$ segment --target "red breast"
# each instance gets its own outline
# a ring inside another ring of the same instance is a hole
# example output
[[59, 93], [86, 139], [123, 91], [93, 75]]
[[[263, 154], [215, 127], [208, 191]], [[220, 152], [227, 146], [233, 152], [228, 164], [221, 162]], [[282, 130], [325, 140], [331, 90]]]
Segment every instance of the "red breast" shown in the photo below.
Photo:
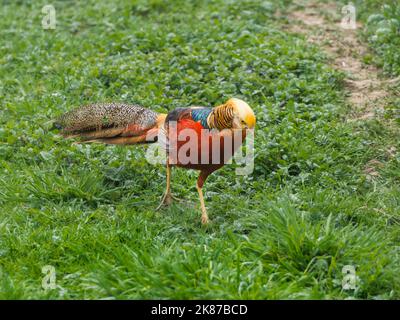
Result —
[[220, 131], [204, 129], [200, 122], [196, 122], [190, 119], [183, 119], [174, 126], [170, 126], [168, 135], [169, 139], [169, 158], [170, 164], [192, 169], [214, 171], [220, 168], [231, 159], [235, 151], [240, 147], [246, 136], [245, 130], [234, 131], [230, 129]]

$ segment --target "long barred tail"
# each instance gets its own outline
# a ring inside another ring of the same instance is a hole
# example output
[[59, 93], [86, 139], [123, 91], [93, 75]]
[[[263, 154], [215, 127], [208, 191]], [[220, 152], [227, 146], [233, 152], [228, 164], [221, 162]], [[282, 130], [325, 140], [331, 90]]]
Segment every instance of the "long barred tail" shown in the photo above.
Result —
[[131, 144], [156, 142], [158, 131], [163, 125], [167, 114], [157, 113], [149, 109], [136, 105], [131, 105], [119, 103], [115, 103], [107, 104], [103, 103], [101, 104], [92, 104], [80, 107], [76, 109], [66, 113], [56, 120], [55, 127], [61, 130], [62, 135], [68, 138], [75, 137], [79, 138], [85, 142], [97, 142], [109, 144]]

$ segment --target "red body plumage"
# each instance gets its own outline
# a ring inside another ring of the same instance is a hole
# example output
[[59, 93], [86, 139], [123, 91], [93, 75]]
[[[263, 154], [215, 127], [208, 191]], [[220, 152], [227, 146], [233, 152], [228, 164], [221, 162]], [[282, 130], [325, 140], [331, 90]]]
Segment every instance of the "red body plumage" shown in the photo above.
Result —
[[209, 130], [203, 127], [199, 121], [194, 121], [191, 119], [182, 119], [177, 122], [176, 126], [169, 126], [168, 136], [169, 144], [168, 152], [170, 165], [191, 169], [200, 170], [201, 174], [199, 178], [199, 185], [202, 186], [208, 175], [220, 168], [229, 161], [245, 139], [246, 135], [246, 130], [240, 130], [235, 132], [231, 129], [227, 129], [222, 131], [213, 130]]

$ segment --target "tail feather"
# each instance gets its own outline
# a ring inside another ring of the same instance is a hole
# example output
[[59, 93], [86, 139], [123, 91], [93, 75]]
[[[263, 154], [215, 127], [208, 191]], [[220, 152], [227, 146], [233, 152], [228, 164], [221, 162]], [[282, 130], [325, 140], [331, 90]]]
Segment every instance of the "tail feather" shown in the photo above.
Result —
[[93, 104], [80, 107], [64, 114], [56, 122], [54, 126], [62, 130], [61, 133], [65, 138], [79, 138], [85, 142], [96, 142], [112, 144], [130, 144], [154, 142], [157, 140], [158, 129], [162, 127], [166, 118], [166, 114], [161, 114], [137, 105], [131, 105], [119, 103], [114, 103], [110, 104]]

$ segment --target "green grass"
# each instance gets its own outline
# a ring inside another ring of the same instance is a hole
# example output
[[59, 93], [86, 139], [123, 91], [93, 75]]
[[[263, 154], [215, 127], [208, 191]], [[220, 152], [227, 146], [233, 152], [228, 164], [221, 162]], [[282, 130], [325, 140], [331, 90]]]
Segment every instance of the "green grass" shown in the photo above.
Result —
[[[114, 299], [162, 298], [289, 299], [400, 298], [400, 186], [400, 146], [395, 128], [380, 120], [347, 123], [342, 87], [343, 76], [330, 68], [323, 53], [302, 39], [284, 32], [273, 14], [284, 2], [232, 1], [119, 1], [112, 4], [107, 1], [56, 2], [57, 30], [42, 30], [41, 23], [43, 1], [7, 1], [0, 14], [0, 299], [49, 299], [95, 298]], [[249, 177], [236, 177], [233, 166], [227, 166], [210, 177], [205, 186], [207, 204], [212, 224], [202, 228], [195, 184], [196, 172], [173, 170], [173, 192], [185, 201], [160, 212], [155, 211], [165, 187], [165, 168], [148, 164], [144, 157], [145, 147], [114, 147], [98, 145], [73, 145], [48, 130], [48, 121], [75, 106], [89, 102], [108, 101], [137, 102], [160, 112], [192, 104], [215, 105], [232, 96], [242, 98], [252, 106], [257, 116], [255, 171]], [[359, 278], [356, 290], [342, 290], [342, 267], [353, 264]], [[41, 287], [44, 265], [55, 266], [58, 289], [46, 291]], [[375, 169], [380, 175], [369, 179], [363, 171], [370, 159], [378, 159], [384, 165]]]
[[[400, 3], [396, 0], [357, 0], [353, 2], [356, 8], [357, 15], [357, 19], [365, 24], [364, 34], [367, 41], [376, 54], [372, 59], [389, 75], [400, 76], [400, 53], [398, 49], [400, 45]], [[347, 1], [341, 0], [342, 4], [347, 3]]]
[[[369, 64], [372, 63], [383, 69], [383, 74], [389, 78], [400, 77], [400, 2], [396, 0], [356, 0], [355, 4], [357, 11], [358, 19], [365, 25], [361, 33], [364, 39], [369, 45], [372, 50], [373, 55], [367, 54], [363, 57], [365, 63]], [[400, 80], [391, 83], [389, 87], [392, 93], [392, 97], [385, 108], [386, 118], [400, 123]]]

